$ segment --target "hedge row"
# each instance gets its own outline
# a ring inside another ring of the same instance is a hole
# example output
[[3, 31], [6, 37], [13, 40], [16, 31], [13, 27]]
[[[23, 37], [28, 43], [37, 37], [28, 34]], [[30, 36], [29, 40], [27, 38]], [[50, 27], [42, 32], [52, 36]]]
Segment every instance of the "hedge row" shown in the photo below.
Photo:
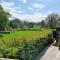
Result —
[[46, 28], [36, 28], [38, 29], [34, 28], [22, 28], [20, 29], [15, 29], [18, 31], [41, 31]]
[[0, 31], [0, 34], [10, 34], [10, 31]]

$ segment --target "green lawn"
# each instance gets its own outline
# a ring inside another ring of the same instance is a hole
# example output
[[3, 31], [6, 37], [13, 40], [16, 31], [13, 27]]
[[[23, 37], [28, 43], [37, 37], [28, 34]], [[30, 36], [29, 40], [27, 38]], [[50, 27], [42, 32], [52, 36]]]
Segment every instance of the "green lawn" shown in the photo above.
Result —
[[24, 39], [29, 40], [36, 39], [47, 36], [50, 32], [51, 34], [51, 29], [45, 29], [41, 31], [16, 31], [12, 32], [9, 34], [3, 34], [3, 37], [0, 37], [0, 39], [6, 40], [6, 41], [15, 39], [18, 40], [23, 40]]

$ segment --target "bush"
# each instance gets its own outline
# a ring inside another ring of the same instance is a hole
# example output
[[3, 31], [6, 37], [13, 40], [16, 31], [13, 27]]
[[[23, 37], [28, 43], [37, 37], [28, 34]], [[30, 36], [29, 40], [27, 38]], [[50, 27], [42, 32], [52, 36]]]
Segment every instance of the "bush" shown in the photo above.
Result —
[[20, 29], [15, 29], [18, 31], [43, 31], [39, 28], [40, 29], [32, 28], [22, 28]]
[[0, 37], [2, 37], [4, 36], [0, 34]]
[[[49, 44], [51, 44], [50, 41], [49, 39], [48, 41], [49, 37], [49, 36], [47, 36], [43, 35], [45, 36], [38, 38], [40, 39], [36, 39], [32, 40], [34, 39], [30, 40], [27, 40], [23, 38], [23, 40], [19, 40], [15, 38], [14, 38], [11, 40], [7, 40], [7, 41], [3, 39], [0, 40], [0, 57], [8, 58], [12, 58], [12, 59], [16, 58], [22, 60], [34, 60], [37, 55]], [[42, 34], [45, 32], [41, 33]], [[48, 33], [46, 34], [48, 35]]]
[[22, 60], [20, 59], [27, 60], [31, 60], [35, 59], [36, 56], [47, 46], [49, 42], [48, 38], [41, 38], [41, 39], [29, 41], [25, 40], [21, 40], [23, 41], [18, 43], [18, 41], [14, 39], [14, 40], [11, 41], [13, 42], [9, 42], [7, 46], [5, 42], [5, 46], [1, 48], [0, 49], [0, 57], [9, 58], [13, 58], [11, 59], [15, 58], [19, 59]]
[[10, 34], [10, 31], [4, 32], [6, 31], [0, 31], [0, 34]]

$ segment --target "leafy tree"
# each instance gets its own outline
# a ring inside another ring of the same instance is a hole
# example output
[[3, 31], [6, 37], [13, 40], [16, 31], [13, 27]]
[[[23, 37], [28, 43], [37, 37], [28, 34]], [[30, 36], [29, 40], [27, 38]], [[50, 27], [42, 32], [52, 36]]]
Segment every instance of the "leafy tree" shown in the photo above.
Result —
[[26, 26], [28, 28], [33, 28], [34, 22], [30, 22], [24, 21], [24, 26]]
[[57, 23], [60, 23], [60, 18], [59, 16]]
[[53, 14], [48, 15], [47, 19], [46, 17], [47, 25], [48, 27], [53, 28], [56, 26], [58, 18], [59, 18], [58, 14], [57, 14], [51, 13]]
[[44, 27], [46, 26], [46, 24], [44, 20], [43, 19], [40, 23], [41, 26]]
[[4, 31], [8, 30], [9, 21], [8, 17], [11, 15], [9, 13], [4, 11], [2, 6], [0, 4], [0, 31]]
[[31, 22], [28, 24], [28, 28], [33, 28], [33, 22]]
[[30, 22], [24, 21], [23, 24], [23, 26], [27, 28], [29, 23]]
[[21, 22], [20, 20], [16, 18], [16, 19], [10, 21], [10, 26], [14, 29], [18, 28], [22, 28], [23, 26], [22, 20]]

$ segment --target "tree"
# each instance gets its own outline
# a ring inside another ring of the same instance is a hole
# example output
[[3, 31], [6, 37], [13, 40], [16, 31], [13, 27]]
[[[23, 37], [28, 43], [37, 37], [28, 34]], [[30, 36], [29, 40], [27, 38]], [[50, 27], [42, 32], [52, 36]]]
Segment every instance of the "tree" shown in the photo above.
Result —
[[59, 16], [57, 23], [60, 23], [60, 18]]
[[56, 26], [60, 26], [60, 17], [59, 17], [56, 23], [57, 23]]
[[28, 28], [33, 28], [34, 23], [32, 22], [30, 22], [24, 21], [24, 26], [26, 26]]
[[23, 22], [16, 18], [10, 21], [10, 26], [14, 29], [18, 28], [22, 28], [23, 26]]
[[4, 31], [8, 30], [9, 21], [8, 17], [11, 15], [9, 13], [4, 11], [2, 6], [0, 4], [0, 31]]
[[28, 28], [33, 28], [33, 22], [31, 22], [28, 24]]
[[24, 26], [28, 27], [29, 22], [28, 21], [24, 21], [23, 24]]
[[46, 17], [47, 26], [51, 28], [54, 28], [56, 26], [57, 22], [57, 21], [59, 17], [57, 14], [51, 13], [53, 14], [48, 15], [47, 19]]
[[44, 27], [46, 26], [45, 21], [43, 19], [40, 23], [41, 26]]

